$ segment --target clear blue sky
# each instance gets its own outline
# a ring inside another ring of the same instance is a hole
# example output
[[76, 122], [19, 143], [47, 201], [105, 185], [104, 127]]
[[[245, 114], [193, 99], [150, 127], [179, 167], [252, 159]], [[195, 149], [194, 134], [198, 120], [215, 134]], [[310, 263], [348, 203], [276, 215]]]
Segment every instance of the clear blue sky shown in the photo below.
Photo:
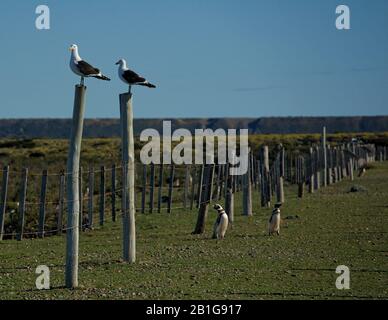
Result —
[[[117, 79], [117, 69], [114, 63], [121, 57], [126, 58], [130, 67], [158, 85], [158, 89], [135, 88], [135, 117], [237, 117], [341, 115], [388, 115], [388, 0], [336, 0], [162, 0], [133, 1], [125, 0], [95, 1], [55, 0], [30, 1], [0, 0], [1, 73], [1, 92], [0, 118], [72, 117], [73, 85], [80, 80], [69, 69], [69, 44], [78, 43], [81, 57], [95, 65], [112, 78], [111, 83], [87, 78], [87, 118], [119, 117], [118, 94], [128, 89]], [[35, 29], [35, 7], [40, 4], [47, 4], [51, 10], [51, 31], [39, 31]], [[351, 31], [338, 31], [335, 27], [335, 7], [340, 4], [347, 4], [351, 10]]]

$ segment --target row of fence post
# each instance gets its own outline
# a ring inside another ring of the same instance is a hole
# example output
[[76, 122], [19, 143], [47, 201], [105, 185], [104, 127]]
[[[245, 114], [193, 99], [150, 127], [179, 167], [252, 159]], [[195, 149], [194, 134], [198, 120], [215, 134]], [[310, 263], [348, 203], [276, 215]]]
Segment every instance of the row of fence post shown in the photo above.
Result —
[[[251, 152], [248, 157], [248, 171], [242, 176], [231, 176], [229, 172], [230, 166], [226, 164], [204, 165], [195, 166], [189, 165], [182, 167], [184, 180], [182, 198], [182, 209], [193, 209], [194, 202], [201, 213], [195, 231], [199, 232], [206, 220], [209, 202], [224, 199], [227, 212], [232, 211], [231, 216], [233, 218], [234, 193], [243, 190], [243, 215], [252, 216], [252, 189], [257, 189], [260, 194], [260, 202], [263, 207], [270, 207], [273, 198], [282, 203], [285, 201], [284, 186], [285, 181], [297, 184], [298, 188], [298, 197], [303, 197], [306, 185], [310, 194], [322, 187], [340, 181], [347, 176], [354, 180], [354, 173], [371, 161], [377, 160], [382, 161], [387, 160], [387, 147], [382, 146], [346, 144], [333, 147], [326, 143], [326, 134], [324, 129], [321, 146], [310, 147], [307, 155], [287, 153], [284, 147], [280, 145], [277, 149], [271, 168], [270, 166], [268, 146], [262, 146], [257, 158]], [[150, 214], [154, 212], [155, 194], [157, 198], [157, 213], [162, 211], [162, 203], [167, 202], [166, 212], [171, 213], [174, 208], [174, 182], [176, 174], [176, 168], [174, 164], [168, 165], [169, 171], [167, 182], [168, 195], [164, 199], [163, 194], [165, 165], [159, 165], [158, 181], [156, 185], [156, 165], [150, 164], [149, 185], [147, 166], [143, 164], [140, 212], [145, 213], [147, 202], [147, 189], [149, 198], [148, 206]], [[79, 182], [79, 203], [80, 207], [79, 226], [93, 228], [95, 172], [91, 166], [88, 172], [87, 197], [87, 215], [83, 217], [83, 175], [80, 167]], [[42, 170], [38, 208], [38, 227], [37, 236], [43, 238], [46, 232], [45, 225], [47, 207], [46, 203], [49, 180], [48, 170]], [[21, 175], [19, 198], [19, 215], [16, 233], [16, 239], [21, 240], [23, 236], [27, 201], [28, 168], [23, 168]], [[63, 218], [66, 204], [65, 197], [66, 174], [62, 172], [59, 176], [59, 189], [56, 224], [56, 234], [61, 234], [63, 229]], [[3, 168], [0, 202], [0, 239], [3, 239], [9, 178], [9, 165]], [[106, 203], [106, 170], [104, 165], [100, 167], [99, 205], [99, 225], [103, 226], [105, 221]], [[111, 166], [111, 205], [112, 221], [116, 221], [117, 181], [116, 165]], [[155, 190], [158, 186], [157, 196]]]

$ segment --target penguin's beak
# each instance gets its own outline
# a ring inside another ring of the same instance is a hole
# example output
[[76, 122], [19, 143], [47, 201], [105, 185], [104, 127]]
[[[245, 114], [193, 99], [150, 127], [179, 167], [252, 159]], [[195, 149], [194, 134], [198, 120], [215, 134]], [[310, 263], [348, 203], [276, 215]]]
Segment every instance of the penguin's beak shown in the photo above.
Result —
[[114, 64], [116, 65], [120, 64], [120, 61], [118, 61]]

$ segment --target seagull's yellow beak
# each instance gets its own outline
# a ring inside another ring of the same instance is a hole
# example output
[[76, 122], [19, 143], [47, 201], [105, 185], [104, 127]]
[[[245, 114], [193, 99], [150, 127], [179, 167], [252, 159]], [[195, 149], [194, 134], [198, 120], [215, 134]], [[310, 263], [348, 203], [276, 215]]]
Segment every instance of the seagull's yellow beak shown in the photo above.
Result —
[[73, 51], [73, 48], [71, 47], [69, 47], [69, 51]]

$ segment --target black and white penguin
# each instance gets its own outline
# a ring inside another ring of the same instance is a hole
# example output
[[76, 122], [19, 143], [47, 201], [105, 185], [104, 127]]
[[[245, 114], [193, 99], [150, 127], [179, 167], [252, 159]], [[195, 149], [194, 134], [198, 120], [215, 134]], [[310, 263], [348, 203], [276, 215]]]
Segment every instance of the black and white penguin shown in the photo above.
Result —
[[213, 239], [223, 239], [225, 236], [226, 231], [228, 227], [228, 223], [229, 221], [228, 216], [222, 206], [218, 204], [215, 204], [213, 208], [218, 211], [218, 215], [214, 225], [213, 232]]
[[281, 203], [277, 203], [274, 208], [272, 212], [272, 214], [269, 220], [268, 229], [269, 236], [276, 232], [278, 236], [279, 234], [280, 236], [280, 223], [281, 219], [280, 212]]

